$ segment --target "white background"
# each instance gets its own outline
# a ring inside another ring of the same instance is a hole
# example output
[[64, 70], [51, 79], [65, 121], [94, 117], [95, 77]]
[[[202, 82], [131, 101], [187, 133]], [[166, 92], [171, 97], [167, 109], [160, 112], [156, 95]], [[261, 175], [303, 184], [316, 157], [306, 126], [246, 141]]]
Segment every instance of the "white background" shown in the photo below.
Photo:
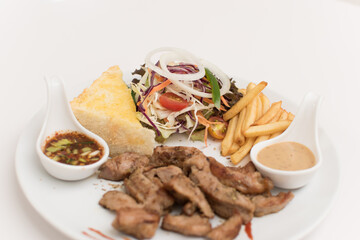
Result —
[[83, 1], [77, 0], [61, 1], [17, 0], [13, 1], [1, 0], [0, 5], [0, 93], [1, 118], [0, 122], [1, 176], [0, 187], [2, 191], [0, 209], [0, 239], [48, 239], [59, 240], [65, 238], [37, 214], [26, 200], [17, 183], [14, 166], [16, 144], [19, 136], [33, 115], [45, 104], [46, 96], [43, 73], [62, 75], [66, 83], [95, 78], [108, 67], [116, 64], [125, 69], [131, 69], [142, 63], [146, 53], [154, 48], [165, 46], [172, 46], [184, 48], [215, 63], [230, 76], [237, 76], [245, 80], [257, 82], [265, 79], [271, 88], [293, 102], [299, 102], [306, 92], [313, 91], [324, 96], [320, 117], [320, 125], [332, 141], [341, 162], [342, 181], [340, 191], [332, 209], [323, 222], [304, 239], [356, 239], [358, 233], [359, 197], [359, 157], [358, 148], [360, 132], [359, 124], [360, 56], [360, 0], [309, 0], [201, 1], [184, 0], [180, 1], [110, 1]]

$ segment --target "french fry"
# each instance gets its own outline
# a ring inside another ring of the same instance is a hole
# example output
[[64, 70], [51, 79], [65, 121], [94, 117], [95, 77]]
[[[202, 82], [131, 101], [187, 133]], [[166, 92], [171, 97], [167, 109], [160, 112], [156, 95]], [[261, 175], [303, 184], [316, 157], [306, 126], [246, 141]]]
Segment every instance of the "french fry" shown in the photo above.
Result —
[[288, 114], [288, 120], [292, 121], [294, 119], [295, 115], [290, 112]]
[[284, 111], [282, 108], [280, 109], [279, 110], [277, 114], [276, 114], [274, 118], [269, 121], [268, 123], [271, 123], [279, 121], [281, 116]]
[[270, 107], [270, 101], [265, 94], [261, 93], [260, 92], [259, 96], [262, 103], [262, 107], [263, 113], [264, 114], [267, 112]]
[[246, 89], [238, 89], [238, 93], [239, 92], [243, 94], [243, 97], [246, 93]]
[[[247, 129], [255, 122], [257, 114], [257, 104], [258, 106], [257, 96], [255, 96], [253, 100], [250, 102], [246, 108], [247, 109], [246, 112], [245, 118], [243, 122], [242, 128], [242, 132], [243, 132]], [[257, 86], [253, 83], [249, 83], [247, 87], [247, 92], [248, 92], [255, 88]]]
[[240, 146], [244, 144], [245, 142], [245, 138], [242, 132], [244, 120], [246, 115], [247, 107], [244, 107], [239, 114], [239, 119], [238, 117], [237, 125], [235, 131], [234, 137], [234, 141], [237, 142]]
[[282, 134], [284, 132], [282, 131], [283, 132], [278, 132], [271, 134], [270, 139], [274, 138]]
[[236, 152], [240, 147], [240, 145], [238, 143], [234, 142], [233, 143], [228, 152], [228, 155], [230, 155]]
[[278, 121], [287, 120], [288, 118], [288, 114], [289, 116], [288, 112], [287, 112], [284, 110], [283, 110], [281, 115], [279, 119], [278, 120]]
[[253, 125], [262, 125], [270, 122], [271, 118], [272, 120], [281, 108], [282, 101], [280, 101], [272, 104], [268, 111], [263, 115], [262, 116], [262, 117], [255, 121]]
[[252, 126], [244, 132], [244, 136], [247, 137], [255, 137], [264, 135], [268, 135], [281, 131], [283, 131], [290, 125], [291, 121], [287, 120], [282, 120], [284, 121], [279, 121], [258, 126]]
[[230, 120], [228, 130], [222, 144], [222, 150], [221, 154], [224, 156], [231, 155], [231, 162], [235, 165], [240, 163], [250, 151], [253, 146], [258, 143], [280, 135], [284, 131], [288, 128], [295, 116], [281, 108], [282, 101], [271, 104], [269, 98], [261, 91], [267, 86], [267, 82], [260, 82], [259, 84], [249, 83], [246, 89], [239, 89], [238, 91], [243, 94], [243, 97], [223, 115], [224, 120], [226, 121]]
[[232, 163], [235, 165], [241, 162], [241, 161], [250, 151], [254, 143], [255, 139], [256, 138], [247, 138], [245, 144], [239, 148], [239, 150], [234, 153], [230, 158]]
[[263, 111], [262, 107], [263, 108], [261, 100], [259, 96], [259, 94], [256, 98], [257, 104], [257, 109], [256, 120], [262, 117], [263, 115]]
[[252, 89], [256, 87], [256, 84], [252, 82], [250, 82], [247, 87], [246, 90], [248, 92]]
[[[289, 116], [288, 112], [287, 112], [284, 110], [279, 119], [279, 121], [286, 120], [288, 119], [288, 114]], [[281, 131], [271, 134], [270, 139], [274, 138], [282, 134], [283, 132], [284, 131]]]
[[238, 119], [238, 115], [235, 115], [229, 122], [228, 129], [227, 129], [225, 137], [222, 142], [221, 147], [221, 153], [223, 156], [227, 156], [230, 149], [233, 143], [235, 130]]
[[269, 139], [270, 139], [270, 135], [264, 135], [256, 137], [256, 139], [254, 143], [254, 145], [255, 145], [260, 142], [265, 141]]
[[257, 104], [256, 97], [247, 107], [246, 114], [242, 127], [242, 133], [248, 129], [255, 121], [257, 112]]
[[[271, 123], [279, 121], [283, 115], [284, 111], [285, 113], [287, 112], [282, 109], [279, 109], [278, 113], [274, 116], [275, 117], [268, 122]], [[254, 145], [255, 145], [260, 142], [267, 140], [271, 138], [271, 135], [261, 135], [263, 136], [258, 136], [255, 141]], [[281, 120], [285, 120], [287, 119], [283, 119]]]
[[227, 121], [234, 117], [236, 115], [253, 100], [267, 85], [267, 82], [263, 82], [265, 81], [261, 82], [255, 87], [249, 91], [247, 91], [246, 95], [243, 97], [232, 107], [223, 115], [224, 120]]

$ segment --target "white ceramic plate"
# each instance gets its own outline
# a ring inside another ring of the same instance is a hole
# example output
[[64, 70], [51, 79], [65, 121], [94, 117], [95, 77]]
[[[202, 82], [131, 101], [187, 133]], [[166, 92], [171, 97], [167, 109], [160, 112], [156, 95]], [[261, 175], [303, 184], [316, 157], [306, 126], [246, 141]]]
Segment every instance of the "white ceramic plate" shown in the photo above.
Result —
[[[56, 179], [47, 174], [41, 165], [35, 151], [35, 143], [44, 118], [44, 111], [40, 111], [33, 118], [25, 129], [20, 138], [17, 146], [15, 166], [18, 180], [25, 196], [39, 214], [57, 229], [71, 239], [98, 240], [110, 240], [100, 234], [90, 230], [90, 228], [98, 230], [107, 236], [114, 239], [122, 239], [126, 236], [113, 229], [111, 224], [116, 214], [99, 206], [98, 202], [104, 193], [120, 186], [118, 182], [114, 182], [98, 179], [96, 175], [84, 180], [76, 182], [67, 182]], [[295, 198], [280, 212], [259, 218], [254, 218], [252, 222], [252, 231], [255, 240], [265, 240], [274, 239], [278, 240], [299, 239], [311, 231], [325, 217], [331, 206], [338, 190], [339, 182], [339, 161], [333, 145], [325, 133], [320, 129], [319, 133], [321, 149], [323, 154], [324, 161], [318, 173], [309, 185], [294, 191]], [[219, 155], [219, 142], [210, 142], [207, 148], [200, 142], [189, 142], [183, 137], [172, 137], [166, 144], [171, 145], [185, 145], [198, 147], [206, 154], [214, 157], [224, 164], [229, 165], [229, 161]], [[265, 94], [273, 101], [283, 99], [287, 110], [296, 112], [296, 105], [292, 104], [275, 92], [266, 89]], [[184, 236], [159, 229], [153, 239], [184, 239]], [[237, 239], [244, 240], [248, 238], [242, 229]], [[211, 221], [214, 226], [220, 223], [222, 219], [216, 218]], [[77, 91], [72, 88], [74, 92], [68, 95], [76, 96], [82, 88]]]

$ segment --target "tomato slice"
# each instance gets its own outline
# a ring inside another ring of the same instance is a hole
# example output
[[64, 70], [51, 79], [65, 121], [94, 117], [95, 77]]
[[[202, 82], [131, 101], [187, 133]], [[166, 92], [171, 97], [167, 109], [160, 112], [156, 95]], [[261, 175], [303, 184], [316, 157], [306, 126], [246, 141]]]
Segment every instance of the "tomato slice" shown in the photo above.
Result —
[[159, 101], [162, 106], [172, 111], [179, 111], [187, 107], [190, 104], [186, 100], [175, 94], [170, 92], [168, 92], [163, 94], [159, 97]]
[[220, 122], [217, 124], [210, 124], [209, 128], [208, 129], [210, 135], [214, 138], [220, 140], [224, 139], [225, 137], [228, 124], [226, 121], [225, 121], [220, 117], [210, 117], [209, 120], [211, 122]]

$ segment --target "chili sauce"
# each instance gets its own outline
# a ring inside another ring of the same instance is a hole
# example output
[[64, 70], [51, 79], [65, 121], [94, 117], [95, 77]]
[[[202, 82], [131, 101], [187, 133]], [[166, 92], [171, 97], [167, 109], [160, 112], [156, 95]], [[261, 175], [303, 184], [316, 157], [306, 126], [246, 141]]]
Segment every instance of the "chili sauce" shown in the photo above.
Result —
[[80, 166], [92, 164], [96, 162], [101, 159], [104, 153], [103, 147], [97, 142], [93, 139], [82, 133], [74, 131], [70, 131], [72, 132], [57, 133], [51, 138], [47, 140], [44, 149], [44, 154], [55, 161], [66, 164], [72, 165], [76, 165]]

